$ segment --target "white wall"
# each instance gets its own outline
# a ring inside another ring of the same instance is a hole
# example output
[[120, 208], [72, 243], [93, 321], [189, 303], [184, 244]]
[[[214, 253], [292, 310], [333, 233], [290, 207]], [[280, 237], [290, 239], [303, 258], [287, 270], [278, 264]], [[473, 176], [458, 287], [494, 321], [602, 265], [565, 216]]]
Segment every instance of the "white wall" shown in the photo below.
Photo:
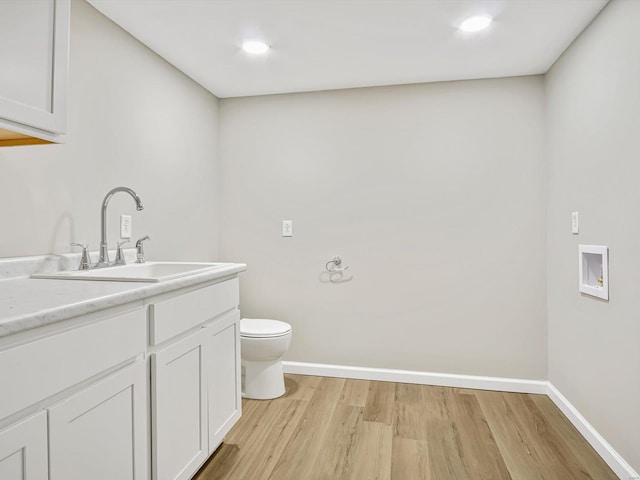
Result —
[[96, 250], [99, 242], [101, 201], [108, 190], [117, 185], [131, 186], [140, 194], [145, 206], [145, 211], [136, 212], [131, 198], [122, 193], [114, 197], [110, 207], [109, 243], [113, 248], [117, 239], [119, 214], [129, 212], [133, 215], [133, 234], [137, 238], [147, 233], [153, 237], [147, 248], [149, 258], [215, 260], [217, 252], [216, 217], [217, 99], [122, 30], [82, 0], [74, 0], [72, 4], [68, 135], [66, 144], [0, 148], [0, 257], [31, 255], [70, 251], [69, 243], [75, 241], [88, 242]]
[[[548, 256], [549, 364], [549, 379], [636, 470], [640, 470], [640, 296], [640, 216], [637, 211], [640, 204], [640, 142], [640, 1], [613, 0], [552, 68], [546, 79], [549, 169]], [[610, 302], [605, 302], [579, 294], [577, 252], [579, 243], [605, 245], [610, 247]], [[571, 236], [570, 215], [572, 211], [580, 211], [581, 230], [578, 236]]]
[[[290, 322], [295, 330], [288, 360], [538, 379], [546, 379], [545, 233], [546, 211], [543, 80], [531, 77], [350, 90], [221, 100], [220, 159], [221, 192], [220, 259], [246, 262], [250, 268], [242, 278], [241, 306], [244, 316], [271, 317]], [[328, 284], [322, 270], [335, 253], [343, 256], [353, 280], [340, 284]], [[294, 238], [280, 237], [281, 220], [294, 220]]]

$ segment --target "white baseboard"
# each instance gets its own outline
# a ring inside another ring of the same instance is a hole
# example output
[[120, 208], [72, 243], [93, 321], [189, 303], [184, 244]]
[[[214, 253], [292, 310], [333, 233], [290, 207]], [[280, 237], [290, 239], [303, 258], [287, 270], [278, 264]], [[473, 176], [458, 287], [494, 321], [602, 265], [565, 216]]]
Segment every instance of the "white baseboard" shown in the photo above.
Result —
[[448, 374], [403, 370], [346, 366], [283, 361], [283, 368], [286, 373], [332, 377], [382, 381], [476, 389], [503, 391], [507, 392], [547, 394], [548, 382], [544, 381], [452, 374]]
[[546, 394], [551, 399], [621, 480], [640, 480], [640, 476], [613, 448], [577, 410], [550, 382], [545, 381], [466, 375], [437, 373], [391, 369], [347, 366], [298, 362], [283, 361], [283, 368], [285, 373], [331, 377], [370, 380], [476, 389], [521, 393]]
[[633, 480], [640, 479], [640, 475], [630, 466], [578, 411], [558, 390], [554, 385], [548, 382], [548, 390], [547, 394], [550, 398], [576, 428], [616, 474], [620, 479], [627, 480]]

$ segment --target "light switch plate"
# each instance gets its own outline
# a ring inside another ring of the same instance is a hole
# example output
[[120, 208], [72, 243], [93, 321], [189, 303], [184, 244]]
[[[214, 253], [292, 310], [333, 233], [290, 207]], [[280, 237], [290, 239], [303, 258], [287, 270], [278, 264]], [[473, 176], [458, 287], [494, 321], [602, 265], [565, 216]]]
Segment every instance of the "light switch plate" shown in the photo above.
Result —
[[572, 220], [572, 234], [578, 234], [579, 232], [579, 212], [572, 212], [571, 216]]
[[285, 237], [292, 237], [293, 235], [292, 228], [292, 224], [293, 224], [292, 220], [283, 220], [282, 223], [282, 236]]
[[129, 215], [120, 215], [120, 238], [125, 239], [131, 239], [132, 235], [132, 217]]

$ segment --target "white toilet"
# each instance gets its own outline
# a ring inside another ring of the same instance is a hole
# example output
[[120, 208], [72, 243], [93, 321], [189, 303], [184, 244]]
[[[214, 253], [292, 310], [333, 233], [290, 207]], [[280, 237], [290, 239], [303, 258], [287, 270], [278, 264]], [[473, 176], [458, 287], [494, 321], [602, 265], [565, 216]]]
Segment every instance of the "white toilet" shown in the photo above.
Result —
[[283, 371], [281, 360], [290, 345], [292, 333], [291, 325], [282, 321], [267, 319], [252, 319], [242, 318], [240, 324], [242, 379], [242, 393], [245, 398], [258, 399], [272, 399], [284, 395], [285, 389]]

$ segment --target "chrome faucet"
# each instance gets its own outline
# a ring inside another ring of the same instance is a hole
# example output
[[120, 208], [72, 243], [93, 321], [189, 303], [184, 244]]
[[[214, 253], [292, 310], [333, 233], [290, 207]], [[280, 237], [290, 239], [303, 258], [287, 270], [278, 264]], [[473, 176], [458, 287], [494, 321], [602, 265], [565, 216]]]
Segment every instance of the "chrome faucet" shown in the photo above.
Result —
[[126, 265], [126, 262], [123, 249], [123, 245], [124, 245], [130, 242], [128, 241], [124, 241], [120, 242], [117, 242], [116, 258], [115, 259], [114, 264], [117, 265]]
[[136, 242], [137, 258], [136, 263], [145, 263], [144, 252], [143, 242], [151, 239], [148, 235], [141, 238]]
[[115, 193], [122, 192], [128, 193], [135, 201], [137, 210], [140, 211], [144, 208], [138, 195], [131, 189], [127, 187], [116, 187], [109, 191], [103, 199], [101, 211], [101, 231], [100, 252], [98, 261], [95, 266], [96, 268], [109, 266], [108, 250], [106, 237], [107, 225], [106, 213], [108, 204], [111, 198]]
[[90, 260], [90, 256], [88, 252], [88, 244], [72, 243], [71, 246], [77, 246], [82, 248], [81, 260], [79, 265], [78, 270], [88, 270], [92, 268], [92, 265]]

